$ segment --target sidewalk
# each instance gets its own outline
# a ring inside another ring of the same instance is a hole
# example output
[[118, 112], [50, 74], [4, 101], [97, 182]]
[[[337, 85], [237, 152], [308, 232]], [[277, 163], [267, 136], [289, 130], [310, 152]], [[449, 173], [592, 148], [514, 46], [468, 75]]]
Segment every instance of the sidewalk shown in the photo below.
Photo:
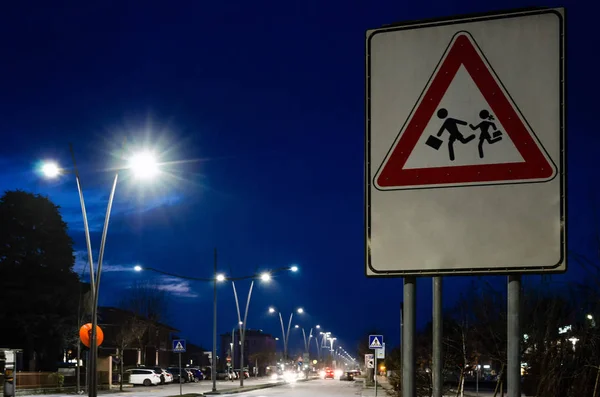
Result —
[[[386, 376], [378, 376], [377, 379], [377, 393], [378, 396], [394, 395], [394, 392]], [[494, 397], [494, 392], [486, 391], [480, 391], [478, 394], [474, 391], [464, 391], [464, 397]], [[364, 386], [363, 382], [363, 389], [361, 395], [364, 397], [375, 397], [375, 388], [372, 386]], [[456, 397], [456, 391], [451, 391], [448, 393], [446, 393], [445, 397]], [[496, 397], [502, 397], [499, 392]], [[506, 396], [506, 391], [503, 395]]]

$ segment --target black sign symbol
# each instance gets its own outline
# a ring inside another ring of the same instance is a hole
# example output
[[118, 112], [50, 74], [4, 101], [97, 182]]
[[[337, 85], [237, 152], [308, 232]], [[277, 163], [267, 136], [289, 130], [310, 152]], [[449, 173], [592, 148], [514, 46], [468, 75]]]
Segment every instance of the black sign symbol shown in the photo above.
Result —
[[448, 142], [449, 157], [451, 161], [455, 161], [454, 143], [458, 141], [463, 144], [466, 144], [475, 138], [475, 133], [465, 138], [459, 130], [457, 126], [462, 125], [466, 126], [468, 123], [461, 120], [448, 117], [448, 111], [444, 108], [440, 108], [437, 113], [437, 116], [444, 121], [436, 136], [430, 136], [425, 143], [436, 150], [440, 148], [443, 141], [439, 138], [444, 132], [448, 132], [450, 136]]
[[[479, 142], [478, 147], [479, 157], [484, 159], [483, 145], [486, 140], [489, 144], [493, 144], [501, 140], [502, 140], [502, 133], [491, 120], [494, 120], [494, 117], [485, 109], [480, 111], [479, 116], [484, 120], [475, 126], [469, 123], [469, 127], [473, 130], [480, 129]], [[493, 137], [489, 131], [490, 127], [493, 131]]]
[[[449, 136], [448, 145], [449, 157], [451, 161], [455, 161], [454, 143], [458, 141], [463, 144], [467, 144], [476, 137], [475, 133], [465, 138], [457, 126], [462, 125], [466, 127], [467, 123], [472, 130], [480, 130], [478, 149], [480, 159], [484, 158], [483, 145], [485, 141], [489, 144], [494, 144], [502, 139], [502, 133], [491, 120], [495, 118], [485, 109], [480, 111], [479, 116], [484, 120], [477, 125], [471, 124], [461, 120], [448, 117], [448, 111], [444, 108], [440, 108], [437, 113], [437, 116], [444, 121], [436, 136], [430, 135], [425, 144], [438, 151], [444, 141], [440, 138], [444, 132], [449, 132]], [[490, 129], [494, 132], [490, 135]]]

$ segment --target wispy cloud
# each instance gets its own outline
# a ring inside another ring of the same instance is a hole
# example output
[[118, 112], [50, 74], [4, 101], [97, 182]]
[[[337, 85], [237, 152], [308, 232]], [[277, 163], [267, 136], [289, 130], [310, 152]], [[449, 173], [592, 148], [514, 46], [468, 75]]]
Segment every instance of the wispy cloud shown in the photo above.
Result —
[[162, 276], [157, 279], [156, 283], [156, 287], [161, 290], [168, 292], [176, 296], [180, 297], [191, 298], [195, 298], [199, 296], [192, 289], [189, 281], [179, 279], [172, 277]]
[[[194, 292], [189, 281], [184, 280], [168, 276], [161, 275], [155, 278], [152, 278], [152, 285], [158, 289], [178, 297], [187, 298], [194, 298], [198, 297], [198, 293]], [[88, 278], [89, 270], [89, 265], [87, 259], [87, 252], [83, 251], [75, 251], [75, 264], [73, 270], [78, 274], [83, 275], [84, 280]], [[106, 261], [103, 263], [102, 274], [109, 273], [122, 272], [135, 273], [134, 266], [135, 268], [136, 263], [126, 264], [117, 264]], [[97, 267], [97, 262], [95, 262], [93, 266]]]
[[[85, 251], [75, 251], [75, 264], [73, 268], [73, 271], [79, 274], [89, 274], [89, 266], [87, 252]], [[102, 273], [109, 272], [134, 272], [134, 268], [135, 264], [114, 264], [108, 261], [103, 261]], [[96, 269], [97, 263], [97, 258], [94, 258], [94, 266]]]

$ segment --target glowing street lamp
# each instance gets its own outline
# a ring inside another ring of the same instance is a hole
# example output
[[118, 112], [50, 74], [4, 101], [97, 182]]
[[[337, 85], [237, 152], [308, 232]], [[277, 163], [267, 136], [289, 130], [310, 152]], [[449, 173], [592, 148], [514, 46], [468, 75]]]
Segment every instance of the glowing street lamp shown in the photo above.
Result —
[[260, 277], [261, 281], [265, 282], [269, 282], [271, 279], [271, 274], [267, 272], [265, 272], [260, 275]]
[[47, 162], [42, 165], [41, 170], [44, 176], [51, 179], [59, 176], [61, 171], [59, 167], [56, 163], [52, 162]]
[[134, 265], [134, 270], [137, 272], [139, 272], [143, 270], [142, 266], [138, 265], [136, 265], [135, 267]]
[[148, 179], [153, 177], [157, 175], [159, 171], [159, 166], [156, 157], [152, 152], [148, 151], [145, 151], [134, 154], [130, 159], [128, 168], [132, 170], [135, 176], [141, 179]]
[[[245, 310], [243, 320], [242, 320], [237, 292], [235, 284], [235, 280], [232, 280], [232, 286], [234, 294], [236, 306], [240, 328], [240, 344], [244, 346], [248, 312], [253, 289], [254, 283], [256, 277], [252, 277], [252, 279], [249, 290], [247, 298]], [[242, 388], [244, 379], [243, 373], [244, 363], [244, 351], [243, 347], [240, 351], [240, 368], [242, 372], [242, 376], [240, 376], [240, 385]], [[259, 277], [260, 280], [267, 283], [271, 281], [271, 274], [268, 272], [262, 272]]]
[[216, 281], [218, 282], [222, 282], [226, 280], [226, 277], [222, 274], [217, 274], [216, 277]]
[[[72, 145], [69, 145], [73, 163], [73, 172], [75, 177], [81, 205], [90, 271], [90, 282], [93, 300], [92, 309], [92, 325], [90, 341], [90, 350], [91, 354], [89, 366], [90, 370], [91, 378], [89, 383], [88, 392], [89, 397], [97, 397], [97, 378], [97, 337], [96, 333], [97, 325], [97, 313], [99, 297], [99, 288], [102, 271], [102, 267], [109, 221], [117, 185], [119, 172], [116, 172], [110, 193], [108, 201], [99, 251], [97, 270], [94, 272], [94, 267], [89, 228], [79, 174]], [[132, 156], [128, 169], [131, 169], [136, 176], [147, 178], [154, 176], [158, 170], [158, 164], [154, 156], [149, 152], [143, 152]], [[57, 163], [53, 162], [45, 162], [40, 168], [45, 178], [55, 178], [62, 174], [69, 173], [59, 167]], [[138, 271], [142, 270], [141, 266], [134, 268]]]
[[[277, 312], [279, 317], [282, 332], [282, 336], [284, 345], [284, 359], [287, 359], [287, 354], [289, 338], [292, 321], [294, 312], [292, 311], [290, 315], [287, 328], [287, 333], [284, 323], [282, 315], [277, 309], [272, 306], [268, 308], [268, 313], [272, 314]], [[305, 311], [301, 307], [296, 309], [297, 314], [301, 314]], [[297, 324], [295, 328], [298, 328]], [[291, 268], [289, 269], [294, 271]]]
[[299, 270], [298, 267], [299, 266], [294, 266], [296, 265], [292, 266], [291, 265], [290, 270], [293, 272], [297, 272]]

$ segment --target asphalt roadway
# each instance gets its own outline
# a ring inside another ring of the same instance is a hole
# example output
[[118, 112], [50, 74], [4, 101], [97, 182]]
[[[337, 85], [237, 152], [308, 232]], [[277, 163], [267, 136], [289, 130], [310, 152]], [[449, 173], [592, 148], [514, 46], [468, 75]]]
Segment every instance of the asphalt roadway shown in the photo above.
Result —
[[[229, 381], [217, 381], [217, 388], [219, 395], [229, 395], [237, 397], [268, 397], [272, 396], [301, 397], [352, 397], [361, 395], [362, 383], [349, 382], [337, 380], [330, 380], [314, 379], [285, 384], [280, 381], [273, 381], [266, 378], [251, 379], [244, 380], [244, 389], [239, 390], [239, 380], [233, 382]], [[130, 387], [125, 388], [123, 392], [113, 391], [99, 392], [99, 396], [108, 397], [166, 397], [179, 395], [179, 384], [171, 384], [146, 387], [142, 386]], [[189, 396], [212, 392], [212, 381], [202, 381], [197, 383], [182, 384], [182, 393]], [[34, 395], [38, 397], [73, 397], [75, 394], [64, 394]], [[18, 393], [19, 397], [33, 397], [35, 396]], [[253, 389], [257, 387], [265, 387], [258, 389]]]

